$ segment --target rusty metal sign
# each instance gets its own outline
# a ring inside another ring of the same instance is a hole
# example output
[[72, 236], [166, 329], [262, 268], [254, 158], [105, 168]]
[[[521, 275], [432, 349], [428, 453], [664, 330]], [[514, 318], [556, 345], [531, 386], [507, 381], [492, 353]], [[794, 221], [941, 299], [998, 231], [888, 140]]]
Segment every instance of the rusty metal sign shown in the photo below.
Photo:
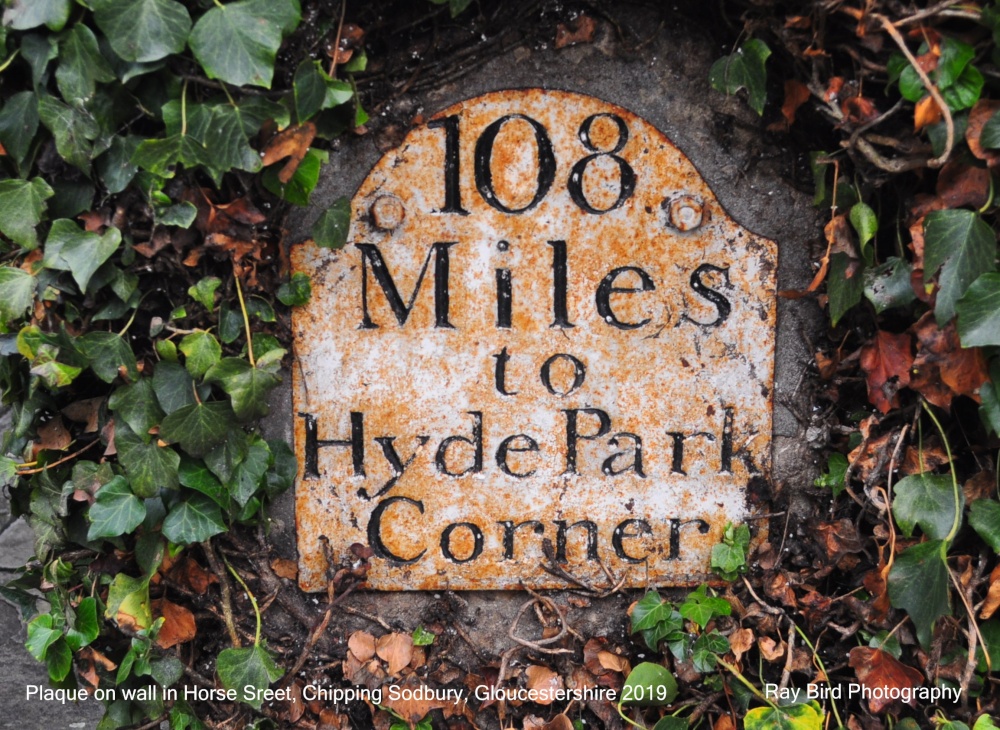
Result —
[[526, 88], [487, 94], [446, 109], [415, 130], [375, 165], [353, 198], [349, 243], [337, 252], [306, 243], [292, 250], [293, 268], [312, 277], [312, 299], [293, 313], [295, 434], [300, 471], [296, 494], [301, 587], [324, 590], [329, 556], [340, 561], [354, 542], [374, 550], [369, 581], [376, 590], [495, 589], [613, 584], [693, 583], [709, 574], [710, 553], [726, 526], [749, 517], [753, 480], [767, 478], [770, 456], [775, 308], [776, 246], [730, 220], [689, 160], [655, 127], [623, 108], [577, 93]]

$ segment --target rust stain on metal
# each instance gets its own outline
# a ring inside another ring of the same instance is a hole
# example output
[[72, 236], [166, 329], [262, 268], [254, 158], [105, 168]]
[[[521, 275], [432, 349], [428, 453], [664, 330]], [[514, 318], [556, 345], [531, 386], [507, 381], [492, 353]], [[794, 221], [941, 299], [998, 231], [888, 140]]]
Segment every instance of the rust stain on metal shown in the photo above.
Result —
[[624, 109], [582, 94], [532, 89], [487, 94], [453, 106], [416, 129], [375, 165], [353, 199], [349, 244], [337, 252], [306, 244], [293, 249], [293, 268], [313, 278], [312, 300], [294, 312], [296, 447], [301, 466], [296, 495], [301, 588], [325, 589], [325, 538], [339, 556], [354, 542], [374, 549], [369, 583], [376, 589], [495, 589], [568, 585], [539, 567], [553, 560], [582, 580], [607, 584], [606, 570], [630, 584], [699, 582], [709, 573], [710, 552], [728, 522], [741, 523], [751, 513], [747, 484], [769, 473], [775, 314], [776, 245], [731, 221], [688, 159], [654, 126]]

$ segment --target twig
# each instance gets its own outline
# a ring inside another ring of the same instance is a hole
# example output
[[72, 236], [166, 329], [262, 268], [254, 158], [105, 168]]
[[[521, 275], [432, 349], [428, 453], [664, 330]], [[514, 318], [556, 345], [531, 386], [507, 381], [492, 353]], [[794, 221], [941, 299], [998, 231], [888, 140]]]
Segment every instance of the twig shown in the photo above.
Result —
[[231, 592], [228, 575], [221, 565], [209, 538], [201, 543], [207, 559], [211, 568], [218, 578], [221, 592], [223, 616], [233, 647], [241, 647], [241, 642], [234, 622], [231, 603]]
[[387, 631], [393, 631], [392, 627], [381, 618], [370, 614], [350, 606], [341, 606], [340, 610], [351, 615], [355, 615], [366, 619], [371, 622], [378, 624]]
[[954, 144], [955, 130], [954, 122], [949, 108], [939, 91], [919, 64], [906, 45], [900, 33], [890, 20], [881, 14], [873, 14], [873, 18], [879, 21], [883, 27], [900, 49], [920, 78], [923, 84], [943, 114], [946, 127], [946, 143], [941, 155], [927, 161], [927, 166], [935, 169], [943, 166], [950, 156]]
[[742, 575], [742, 579], [749, 592], [754, 599], [761, 607], [764, 612], [771, 615], [782, 616], [786, 615], [784, 611], [775, 607], [771, 606], [764, 601], [757, 595], [752, 586], [746, 577]]
[[17, 471], [17, 476], [23, 476], [40, 473], [54, 467], [62, 464], [78, 456], [94, 446], [96, 444], [100, 443], [100, 439], [95, 439], [85, 446], [75, 452], [68, 455], [50, 464], [36, 468]]
[[789, 621], [790, 625], [788, 631], [786, 657], [786, 661], [784, 665], [778, 687], [782, 689], [786, 688], [790, 679], [794, 660], [795, 630], [794, 622]]

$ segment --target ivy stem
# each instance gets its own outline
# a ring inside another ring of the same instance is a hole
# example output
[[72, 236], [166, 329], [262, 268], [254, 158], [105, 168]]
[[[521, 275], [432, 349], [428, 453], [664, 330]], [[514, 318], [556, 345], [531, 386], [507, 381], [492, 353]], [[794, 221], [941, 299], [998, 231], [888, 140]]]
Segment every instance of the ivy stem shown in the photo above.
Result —
[[255, 597], [248, 587], [246, 583], [227, 560], [224, 557], [223, 559], [227, 568], [244, 590], [248, 596], [254, 610], [256, 621], [256, 628], [254, 642], [257, 647], [260, 643], [261, 629], [261, 614]]
[[3, 73], [10, 65], [18, 55], [20, 53], [20, 49], [16, 49], [0, 66], [0, 73]]
[[[792, 622], [792, 625], [800, 637], [812, 652], [814, 658], [820, 669], [829, 683], [829, 676], [824, 663], [813, 644], [802, 630], [796, 623]], [[839, 727], [844, 727], [844, 724], [839, 713], [837, 705], [832, 696], [830, 701], [833, 712]]]
[[621, 718], [631, 725], [642, 730], [648, 730], [644, 725], [637, 723], [625, 715], [622, 711], [622, 700], [617, 705], [617, 711]]
[[234, 621], [231, 604], [231, 594], [229, 580], [221, 566], [210, 539], [201, 543], [210, 566], [218, 578], [221, 592], [223, 617], [233, 646], [239, 648], [241, 643]]
[[728, 663], [719, 656], [718, 664], [728, 671], [750, 690], [758, 699], [764, 702], [775, 710], [779, 710], [778, 706], [769, 699], [755, 686], [748, 680], [744, 676], [736, 667]]
[[246, 331], [247, 345], [249, 360], [252, 367], [255, 367], [255, 360], [253, 352], [252, 338], [248, 313], [245, 303], [239, 276], [234, 269], [234, 277], [239, 301]]
[[221, 0], [214, 0], [215, 5], [219, 8], [224, 10], [225, 6], [219, 1]]
[[956, 537], [961, 525], [961, 504], [959, 488], [956, 472], [949, 442], [939, 420], [925, 400], [923, 400], [922, 405], [924, 409], [930, 417], [935, 425], [943, 441], [948, 459], [952, 482], [954, 502], [954, 514], [953, 523], [950, 531], [944, 539], [943, 548], [946, 555], [947, 545]]
[[979, 210], [979, 214], [985, 214], [989, 207], [992, 205], [994, 197], [995, 192], [995, 188], [992, 176], [990, 176], [989, 181], [988, 197], [986, 202]]
[[182, 86], [181, 109], [181, 137], [186, 136], [187, 125], [186, 114], [186, 94], [188, 85], [188, 81], [186, 78]]
[[50, 464], [40, 467], [28, 469], [22, 468], [37, 464], [37, 461], [27, 463], [20, 465], [21, 469], [17, 471], [17, 476], [23, 476], [40, 473], [71, 460], [91, 448], [96, 444], [100, 443], [100, 439], [96, 439], [80, 449]]

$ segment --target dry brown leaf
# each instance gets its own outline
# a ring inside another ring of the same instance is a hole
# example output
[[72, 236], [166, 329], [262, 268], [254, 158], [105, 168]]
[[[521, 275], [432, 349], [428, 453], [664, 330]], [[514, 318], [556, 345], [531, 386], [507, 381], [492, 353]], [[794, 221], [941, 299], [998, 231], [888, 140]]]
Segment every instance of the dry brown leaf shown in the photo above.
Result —
[[915, 104], [914, 117], [914, 131], [918, 132], [925, 127], [935, 124], [941, 120], [943, 115], [941, 109], [929, 94], [921, 99]]
[[769, 662], [777, 662], [785, 655], [786, 645], [784, 641], [779, 643], [767, 636], [763, 636], [758, 639], [757, 644], [762, 657]]
[[754, 634], [752, 630], [748, 628], [743, 628], [735, 631], [729, 636], [730, 650], [732, 652], [736, 662], [739, 662], [744, 653], [750, 650], [754, 643]]
[[71, 421], [85, 424], [84, 433], [95, 433], [98, 429], [98, 419], [100, 408], [103, 398], [89, 398], [73, 402], [60, 411]]
[[283, 558], [276, 558], [271, 561], [271, 568], [275, 574], [282, 578], [290, 580], [296, 580], [298, 576], [298, 567], [295, 561]]
[[319, 711], [319, 721], [316, 730], [349, 730], [352, 726], [348, 715], [337, 713], [335, 710], [327, 708]]
[[164, 617], [164, 622], [156, 638], [157, 645], [164, 649], [168, 649], [178, 644], [185, 643], [195, 638], [197, 632], [194, 615], [189, 609], [171, 602], [166, 599], [161, 599], [152, 601], [153, 617]]
[[977, 500], [992, 497], [995, 487], [995, 478], [992, 471], [984, 470], [979, 472], [967, 480], [963, 486], [963, 491], [967, 505]]
[[540, 730], [575, 730], [572, 722], [567, 715], [560, 713], [554, 717], [549, 722], [542, 725]]
[[955, 324], [951, 322], [942, 329], [938, 327], [932, 312], [927, 312], [911, 329], [917, 337], [917, 354], [912, 363], [913, 373], [908, 386], [922, 394], [928, 401], [942, 408], [949, 408], [953, 397], [957, 395], [966, 395], [979, 402], [978, 390], [988, 377], [986, 360], [980, 348], [962, 348]]
[[526, 678], [526, 687], [530, 690], [541, 692], [535, 704], [548, 705], [553, 702], [552, 693], [563, 688], [564, 684], [562, 677], [547, 667], [539, 665], [530, 665], [524, 671]]
[[992, 167], [1000, 162], [1000, 150], [987, 150], [982, 147], [980, 140], [984, 126], [1000, 108], [1000, 101], [992, 100], [979, 100], [969, 113], [965, 134], [965, 138], [972, 153], [975, 157], [986, 161], [988, 166]]
[[948, 457], [941, 445], [935, 440], [928, 438], [924, 443], [922, 449], [918, 446], [909, 446], [905, 449], [903, 461], [899, 468], [904, 475], [918, 474], [934, 470], [938, 467], [948, 463]]
[[838, 521], [821, 523], [815, 527], [819, 537], [818, 541], [825, 549], [829, 563], [836, 563], [843, 554], [860, 552], [863, 548], [863, 543], [853, 522], [846, 518]]
[[182, 585], [187, 586], [190, 590], [199, 595], [205, 594], [210, 586], [218, 583], [218, 577], [213, 573], [206, 571], [191, 555], [185, 555], [184, 559], [170, 570], [171, 577]]
[[598, 653], [598, 660], [600, 664], [604, 669], [625, 674], [628, 674], [630, 670], [630, 665], [627, 658], [617, 655], [607, 651], [602, 651]]
[[278, 174], [279, 180], [284, 184], [291, 179], [308, 150], [316, 134], [316, 126], [311, 122], [307, 122], [301, 125], [290, 127], [277, 134], [267, 143], [262, 152], [262, 163], [266, 167], [288, 157], [287, 162]]
[[[855, 671], [859, 681], [864, 685], [872, 687], [906, 688], [911, 690], [923, 684], [923, 676], [917, 669], [903, 664], [885, 651], [868, 647], [856, 647], [849, 653], [849, 664]], [[879, 713], [891, 704], [894, 700], [872, 695], [869, 699], [869, 708], [874, 713]]]
[[55, 450], [59, 451], [66, 450], [72, 442], [72, 438], [65, 426], [61, 415], [57, 415], [38, 429], [34, 447], [36, 453], [41, 450]]
[[872, 120], [879, 116], [879, 111], [872, 100], [861, 96], [852, 96], [842, 101], [841, 106], [841, 110], [847, 121], [853, 124], [863, 124]]
[[376, 654], [388, 664], [388, 670], [391, 675], [396, 675], [409, 664], [412, 658], [413, 643], [410, 635], [394, 632], [378, 638], [376, 642]]
[[80, 214], [76, 217], [83, 222], [86, 231], [100, 233], [111, 223], [111, 212], [107, 208], [99, 211], [88, 211]]
[[555, 48], [559, 49], [581, 43], [592, 43], [597, 27], [596, 21], [586, 14], [582, 14], [567, 23], [558, 23], [554, 43]]
[[955, 208], [969, 206], [979, 209], [985, 204], [988, 198], [990, 187], [990, 170], [980, 167], [975, 167], [957, 160], [950, 162], [943, 167], [939, 173], [936, 185], [936, 195], [941, 204], [941, 208]]
[[720, 715], [713, 727], [713, 730], [736, 730], [736, 725], [730, 715], [726, 714], [727, 715]]
[[[384, 700], [382, 704], [397, 713], [409, 724], [411, 728], [433, 710], [445, 707], [448, 703], [440, 699], [436, 699], [434, 694], [426, 691], [427, 687], [414, 677], [408, 677], [400, 686], [401, 691], [398, 698], [394, 700], [390, 698], [387, 692], [382, 693]], [[419, 689], [430, 696], [422, 699], [413, 699], [413, 690]], [[412, 699], [403, 699], [408, 694]]]
[[784, 101], [781, 110], [787, 128], [795, 123], [797, 111], [810, 97], [810, 92], [807, 86], [803, 83], [793, 79], [785, 80], [784, 87]]
[[364, 631], [356, 631], [348, 638], [348, 648], [357, 659], [363, 662], [372, 659], [375, 655], [375, 637]]
[[910, 372], [914, 359], [911, 351], [912, 341], [910, 335], [903, 333], [898, 335], [880, 329], [871, 342], [862, 347], [860, 357], [860, 366], [867, 376], [866, 380], [869, 400], [880, 412], [885, 413], [899, 405], [898, 390], [910, 384]]
[[[991, 572], [988, 592], [980, 612], [980, 618], [986, 620], [990, 618], [1000, 606], [1000, 565], [998, 565]], [[991, 664], [995, 667], [1000, 666], [1000, 657], [991, 657]]]

